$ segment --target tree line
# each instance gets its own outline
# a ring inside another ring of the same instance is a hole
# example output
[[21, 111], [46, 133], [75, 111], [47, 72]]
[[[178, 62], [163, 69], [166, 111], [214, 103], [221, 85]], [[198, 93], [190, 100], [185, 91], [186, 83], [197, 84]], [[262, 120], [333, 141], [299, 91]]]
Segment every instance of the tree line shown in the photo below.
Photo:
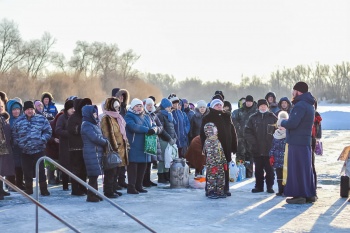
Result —
[[67, 59], [62, 53], [52, 50], [57, 40], [48, 32], [44, 32], [41, 38], [28, 41], [22, 39], [16, 22], [3, 18], [0, 22], [0, 70], [1, 90], [7, 92], [9, 96], [18, 96], [25, 99], [38, 99], [43, 91], [50, 91], [58, 102], [64, 101], [67, 96], [74, 95], [90, 97], [95, 101], [102, 101], [105, 97], [110, 95], [112, 88], [119, 87], [128, 89], [132, 97], [143, 98], [153, 94], [159, 101], [162, 97], [166, 97], [171, 93], [175, 93], [181, 98], [186, 98], [193, 102], [203, 99], [209, 101], [215, 90], [222, 90], [226, 99], [233, 102], [249, 94], [253, 95], [256, 99], [265, 97], [266, 93], [270, 91], [275, 92], [278, 99], [284, 96], [290, 97], [293, 85], [298, 81], [308, 82], [310, 91], [320, 100], [326, 100], [337, 103], [350, 102], [350, 62], [345, 62], [332, 66], [323, 64], [309, 65], [301, 65], [291, 68], [283, 68], [272, 71], [267, 81], [260, 76], [242, 77], [239, 84], [217, 80], [204, 82], [198, 77], [190, 77], [178, 82], [175, 77], [169, 74], [142, 73], [133, 67], [140, 57], [131, 49], [122, 52], [117, 44], [108, 44], [104, 42], [96, 42], [77, 41], [71, 57]]

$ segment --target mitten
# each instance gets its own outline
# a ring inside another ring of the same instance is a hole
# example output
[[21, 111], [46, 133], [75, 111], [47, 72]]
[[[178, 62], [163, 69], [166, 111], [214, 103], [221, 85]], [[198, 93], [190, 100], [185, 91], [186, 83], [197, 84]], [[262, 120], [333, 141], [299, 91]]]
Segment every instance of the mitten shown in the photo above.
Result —
[[152, 135], [155, 134], [155, 130], [153, 129], [149, 129], [147, 133], [148, 135]]
[[269, 162], [270, 160], [270, 165], [273, 166], [275, 161], [273, 154], [272, 156], [270, 156]]

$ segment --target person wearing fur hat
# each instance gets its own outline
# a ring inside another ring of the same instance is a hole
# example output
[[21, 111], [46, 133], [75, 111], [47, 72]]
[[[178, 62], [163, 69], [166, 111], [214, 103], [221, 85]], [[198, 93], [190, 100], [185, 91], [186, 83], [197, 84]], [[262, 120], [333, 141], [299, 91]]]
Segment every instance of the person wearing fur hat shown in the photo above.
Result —
[[[156, 125], [157, 127], [157, 136], [159, 137], [163, 130], [163, 127], [158, 117], [155, 112], [156, 111], [155, 106], [153, 99], [149, 98], [147, 98], [144, 102], [145, 114], [149, 116], [152, 122], [152, 125]], [[151, 181], [151, 163], [147, 163], [147, 166], [143, 182], [143, 186], [146, 187], [157, 186], [157, 184]], [[162, 157], [161, 156], [162, 153], [160, 143], [158, 138], [157, 143], [157, 154], [155, 155], [151, 155], [152, 162], [156, 162], [158, 157]]]
[[126, 133], [128, 140], [130, 144], [129, 159], [129, 164], [127, 168], [128, 176], [128, 184], [127, 193], [131, 194], [148, 193], [143, 187], [143, 180], [145, 172], [147, 167], [147, 163], [151, 162], [151, 158], [150, 154], [144, 152], [145, 140], [145, 134], [151, 135], [156, 134], [157, 129], [156, 125], [152, 125], [152, 122], [148, 115], [144, 114], [143, 102], [136, 98], [131, 101], [130, 106], [125, 116], [126, 126]]
[[125, 89], [118, 88], [114, 88], [112, 91], [112, 97], [116, 97], [120, 102], [120, 110], [119, 112], [124, 118], [127, 112], [127, 108], [126, 110], [128, 103], [129, 105], [130, 97], [129, 92]]
[[[24, 184], [23, 181], [23, 172], [21, 163], [21, 159], [20, 154], [21, 156], [21, 150], [18, 145], [15, 145], [12, 141], [11, 144], [12, 150], [12, 154], [15, 164], [15, 176], [10, 181], [14, 184], [19, 188], [23, 190], [25, 190]], [[7, 103], [7, 106], [8, 112], [10, 116], [9, 123], [11, 127], [12, 127], [19, 116], [23, 114], [22, 105], [21, 103], [14, 99], [10, 99]]]
[[[75, 112], [74, 107], [74, 101], [72, 100], [67, 100], [64, 105], [64, 108], [63, 113], [60, 113], [56, 116], [54, 121], [57, 119], [54, 130], [55, 134], [58, 138], [59, 146], [59, 163], [66, 168], [71, 171], [70, 165], [69, 150], [69, 142], [68, 135], [69, 137], [68, 128], [68, 120], [73, 114]], [[64, 192], [69, 190], [68, 185], [69, 178], [67, 174], [63, 173], [62, 174], [62, 180], [63, 188]]]
[[[6, 176], [6, 179], [13, 183], [15, 172], [15, 165], [14, 160], [12, 156], [11, 143], [11, 127], [9, 123], [9, 118], [10, 118], [9, 114], [5, 111], [5, 106], [4, 102], [0, 99], [0, 145], [1, 143], [0, 152], [0, 175], [5, 176]], [[9, 196], [10, 194], [9, 192], [5, 192], [3, 188], [3, 181], [0, 181], [0, 200], [4, 200], [4, 196]]]
[[265, 97], [265, 100], [267, 100], [269, 107], [269, 109], [272, 113], [276, 114], [279, 110], [278, 105], [276, 101], [276, 94], [273, 92], [268, 92]]
[[[83, 156], [83, 142], [81, 136], [82, 113], [82, 108], [87, 105], [92, 105], [91, 99], [87, 98], [81, 99], [83, 98], [78, 98], [74, 100], [73, 105], [75, 111], [68, 119], [67, 123], [68, 137], [70, 164], [72, 171], [72, 173], [78, 177], [86, 183], [86, 169], [85, 162]], [[86, 188], [73, 179], [71, 181], [71, 188], [72, 190], [71, 195], [78, 196], [84, 196], [87, 192]]]
[[[218, 139], [222, 145], [227, 164], [232, 160], [231, 153], [235, 154], [237, 151], [237, 137], [235, 129], [231, 119], [231, 116], [223, 112], [223, 102], [219, 99], [213, 99], [210, 104], [210, 110], [208, 114], [203, 117], [200, 135], [202, 145], [203, 147], [206, 137], [204, 130], [204, 125], [210, 122], [214, 123], [218, 130]], [[225, 187], [224, 189], [226, 196], [231, 196], [231, 193], [229, 191], [229, 168], [225, 172]]]
[[231, 117], [232, 110], [232, 106], [230, 102], [228, 101], [224, 101], [224, 105], [223, 108], [224, 112], [228, 113]]
[[119, 114], [120, 107], [120, 103], [118, 99], [114, 97], [105, 99], [103, 111], [104, 115], [101, 120], [101, 126], [102, 134], [107, 138], [111, 145], [114, 151], [118, 152], [122, 160], [122, 162], [120, 166], [114, 169], [104, 170], [105, 177], [103, 187], [105, 196], [112, 198], [115, 198], [122, 195], [122, 193], [117, 191], [123, 188], [118, 184], [119, 174], [123, 180], [125, 173], [123, 168], [123, 174], [120, 174], [122, 166], [124, 168], [129, 164], [128, 155], [128, 140], [126, 134], [126, 123], [123, 117]]
[[[98, 125], [99, 121], [98, 114], [98, 110], [96, 105], [87, 105], [82, 108], [82, 115], [81, 136], [83, 143], [83, 156], [86, 168], [87, 175], [89, 179], [88, 184], [98, 191], [98, 176], [102, 174], [102, 157], [105, 149], [109, 143], [107, 139], [103, 136], [100, 128]], [[100, 198], [91, 191], [88, 189], [86, 202], [99, 202]]]
[[[274, 167], [276, 172], [278, 187], [278, 192], [275, 194], [278, 196], [282, 196], [283, 194], [284, 189], [284, 185], [282, 184], [284, 159], [286, 142], [286, 130], [285, 128], [280, 126], [275, 131], [273, 135], [273, 138], [272, 147], [269, 154], [270, 154], [270, 165]], [[278, 119], [288, 119], [289, 115], [286, 111], [281, 111], [278, 115]]]
[[54, 118], [58, 113], [57, 109], [54, 102], [52, 101], [54, 100], [52, 94], [48, 92], [43, 92], [41, 98], [41, 102], [42, 102], [44, 107], [43, 111], [43, 115], [49, 120], [53, 120]]
[[[277, 118], [273, 113], [268, 110], [268, 103], [266, 99], [259, 99], [257, 104], [258, 108], [258, 112], [255, 113], [250, 116], [245, 128], [244, 134], [248, 144], [251, 155], [252, 153], [255, 166], [255, 186], [252, 190], [253, 193], [264, 192], [264, 180], [265, 180], [268, 193], [274, 193], [273, 187], [274, 183], [274, 172], [269, 160], [269, 153], [271, 148], [275, 126]], [[264, 177], [264, 172], [266, 174]]]
[[164, 158], [165, 150], [168, 144], [172, 145], [176, 143], [177, 136], [176, 136], [174, 120], [171, 110], [172, 104], [169, 99], [165, 98], [163, 98], [160, 103], [159, 110], [156, 115], [160, 121], [161, 125], [163, 126], [163, 130], [161, 134], [159, 134], [159, 141], [161, 148], [161, 155], [158, 159], [158, 183], [169, 183], [170, 179], [170, 177], [169, 168], [165, 168]]
[[[23, 106], [24, 114], [18, 117], [14, 124], [12, 128], [12, 134], [14, 143], [17, 144], [22, 151], [21, 157], [22, 167], [24, 175], [25, 183], [25, 191], [28, 195], [33, 194], [33, 173], [35, 165], [39, 158], [43, 157], [47, 141], [51, 138], [52, 132], [51, 126], [48, 121], [45, 117], [35, 113], [34, 109], [34, 105], [32, 101], [26, 101]], [[39, 179], [40, 189], [41, 195], [46, 196], [51, 195], [47, 189], [46, 174], [45, 176], [44, 162], [42, 161], [39, 165]]]
[[284, 191], [285, 196], [292, 197], [285, 201], [289, 204], [303, 204], [307, 202], [316, 202], [316, 185], [314, 180], [314, 176], [312, 168], [311, 142], [312, 136], [312, 127], [314, 122], [315, 112], [314, 107], [315, 99], [308, 90], [308, 85], [304, 82], [297, 82], [293, 88], [293, 98], [292, 102], [294, 106], [291, 112], [288, 120], [280, 118], [277, 124], [287, 129], [288, 157], [288, 168], [286, 184]]

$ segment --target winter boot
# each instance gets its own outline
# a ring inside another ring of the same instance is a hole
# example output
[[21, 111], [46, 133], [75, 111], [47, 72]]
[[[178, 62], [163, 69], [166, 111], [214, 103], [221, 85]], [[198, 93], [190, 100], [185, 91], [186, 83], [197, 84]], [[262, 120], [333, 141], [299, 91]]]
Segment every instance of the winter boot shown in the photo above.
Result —
[[136, 190], [134, 185], [128, 184], [127, 191], [128, 194], [138, 194], [140, 193]]
[[164, 184], [169, 183], [165, 178], [165, 173], [158, 173], [158, 183], [163, 183]]
[[165, 175], [165, 177], [166, 181], [170, 182], [170, 171], [164, 173]]
[[25, 187], [23, 181], [23, 171], [21, 167], [16, 167], [15, 169], [15, 173], [16, 185], [19, 189], [24, 190], [25, 190]]
[[[87, 193], [87, 197], [86, 201], [89, 202], [99, 202], [101, 200], [97, 195], [92, 192], [93, 191], [88, 190]], [[89, 185], [93, 187], [94, 189], [98, 191], [98, 185], [97, 178], [99, 177], [95, 176], [97, 177], [89, 177]]]
[[25, 184], [25, 188], [24, 192], [29, 195], [32, 195], [33, 193], [33, 184], [31, 181], [30, 183], [26, 184], [28, 183]]
[[40, 194], [43, 196], [49, 196], [50, 194], [50, 193], [47, 188], [47, 184], [45, 180], [44, 182], [40, 182], [39, 184], [40, 188]]
[[118, 182], [119, 186], [124, 187], [122, 188], [127, 188], [128, 186], [128, 185], [125, 181], [126, 177], [125, 172], [126, 174], [126, 170], [124, 166], [122, 168], [121, 166], [117, 175], [118, 177]]

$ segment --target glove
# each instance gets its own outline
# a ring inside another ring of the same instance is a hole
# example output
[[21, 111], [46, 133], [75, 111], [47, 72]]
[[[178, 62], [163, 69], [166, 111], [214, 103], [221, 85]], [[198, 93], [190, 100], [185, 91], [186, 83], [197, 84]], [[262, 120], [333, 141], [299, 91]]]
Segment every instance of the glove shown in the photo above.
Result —
[[155, 134], [155, 130], [153, 129], [149, 129], [147, 133], [148, 135], [152, 135]]
[[172, 138], [169, 142], [170, 145], [174, 145], [176, 142], [177, 141], [173, 139]]
[[272, 156], [274, 155], [270, 156], [269, 162], [270, 160], [270, 165], [273, 166], [275, 162], [274, 156]]

